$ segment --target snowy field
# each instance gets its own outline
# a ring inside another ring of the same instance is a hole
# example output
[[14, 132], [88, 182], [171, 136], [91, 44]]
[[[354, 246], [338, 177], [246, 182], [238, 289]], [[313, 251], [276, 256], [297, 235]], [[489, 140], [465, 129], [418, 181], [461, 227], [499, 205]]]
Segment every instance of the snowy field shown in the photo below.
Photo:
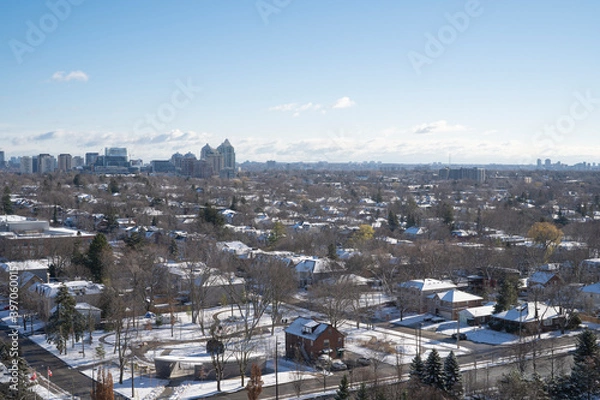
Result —
[[[229, 330], [242, 329], [239, 311], [229, 306], [209, 309], [203, 314], [207, 334], [202, 334], [199, 324], [192, 324], [190, 313], [176, 313], [174, 325], [166, 324], [157, 327], [154, 319], [138, 318], [137, 328], [131, 329], [132, 343], [143, 350], [141, 357], [135, 357], [134, 380], [135, 398], [153, 400], [164, 391], [168, 381], [155, 378], [154, 371], [154, 357], [166, 355], [197, 358], [198, 362], [210, 363], [210, 358], [206, 352], [206, 341], [209, 327], [217, 316]], [[396, 330], [370, 326], [362, 323], [358, 329], [356, 321], [347, 321], [337, 328], [346, 335], [345, 348], [354, 357], [366, 357], [392, 365], [409, 363], [417, 352], [418, 343], [415, 334], [402, 333]], [[131, 396], [131, 383], [132, 375], [129, 360], [124, 370], [123, 383], [119, 384], [118, 356], [115, 352], [115, 333], [96, 331], [92, 335], [92, 344], [89, 343], [89, 333], [85, 335], [85, 347], [79, 342], [72, 348], [70, 344], [67, 355], [59, 355], [54, 345], [47, 343], [45, 335], [32, 335], [31, 339], [72, 366], [88, 376], [96, 376], [99, 365], [111, 372], [116, 391], [126, 396]], [[431, 331], [448, 337], [457, 331], [457, 321], [433, 323], [424, 320], [428, 315], [411, 315], [399, 320], [397, 310], [392, 307], [382, 307], [376, 313], [376, 317], [392, 324]], [[254, 355], [261, 355], [267, 359], [267, 371], [273, 371], [273, 360], [276, 342], [279, 355], [284, 354], [285, 348], [283, 327], [277, 326], [273, 335], [270, 331], [271, 325], [270, 314], [264, 314], [257, 326], [267, 332], [254, 337]], [[277, 382], [283, 383], [301, 380], [322, 379], [323, 372], [279, 358]], [[494, 345], [509, 344], [518, 341], [518, 336], [483, 328], [460, 326], [460, 332], [467, 334], [469, 341]], [[174, 390], [170, 399], [191, 399], [211, 396], [217, 392], [216, 381], [200, 381], [190, 379]], [[447, 340], [434, 340], [421, 336], [422, 357], [435, 348], [443, 358], [452, 350], [457, 355], [469, 353], [469, 349]], [[299, 316], [314, 316], [315, 314], [297, 307], [284, 306], [282, 316], [290, 321]], [[230, 392], [242, 390], [240, 376], [221, 381], [221, 391]], [[377, 292], [363, 298], [364, 305], [383, 304], [389, 300]], [[262, 375], [265, 387], [276, 385], [274, 372]], [[95, 349], [101, 343], [105, 352], [104, 358], [100, 358]], [[61, 393], [54, 393], [49, 398], [64, 398]], [[42, 380], [38, 390], [46, 395]], [[557, 333], [545, 333], [542, 337], [551, 337]], [[232, 362], [235, 358], [231, 353], [227, 355]], [[35, 328], [41, 327], [41, 323], [36, 323]]]

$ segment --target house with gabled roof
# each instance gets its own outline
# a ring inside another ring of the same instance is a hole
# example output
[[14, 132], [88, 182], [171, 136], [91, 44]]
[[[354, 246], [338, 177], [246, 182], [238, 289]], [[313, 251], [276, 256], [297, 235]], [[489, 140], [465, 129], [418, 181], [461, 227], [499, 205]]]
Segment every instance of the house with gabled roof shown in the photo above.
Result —
[[344, 344], [344, 334], [328, 323], [320, 322], [310, 318], [302, 317], [298, 317], [284, 330], [285, 334], [286, 354], [286, 358], [295, 359], [300, 356], [307, 361], [314, 361], [322, 354], [329, 354], [333, 359], [343, 352]]
[[427, 312], [428, 306], [427, 298], [431, 295], [442, 292], [446, 292], [450, 290], [456, 289], [456, 285], [451, 282], [426, 278], [428, 279], [417, 279], [400, 283], [398, 286], [398, 305], [405, 310], [410, 310], [419, 313]]
[[587, 310], [596, 313], [600, 312], [600, 282], [588, 285], [581, 288], [581, 299], [582, 307]]
[[529, 335], [538, 332], [538, 330], [547, 331], [560, 329], [565, 317], [561, 312], [559, 307], [547, 305], [541, 302], [529, 302], [513, 307], [512, 309], [492, 315], [490, 326], [503, 327], [507, 332], [520, 333], [524, 335]]
[[462, 310], [472, 307], [478, 307], [482, 305], [484, 300], [482, 297], [478, 296], [462, 291], [455, 289], [444, 292], [440, 292], [433, 294], [428, 297], [428, 312], [451, 320], [458, 319], [458, 313]]

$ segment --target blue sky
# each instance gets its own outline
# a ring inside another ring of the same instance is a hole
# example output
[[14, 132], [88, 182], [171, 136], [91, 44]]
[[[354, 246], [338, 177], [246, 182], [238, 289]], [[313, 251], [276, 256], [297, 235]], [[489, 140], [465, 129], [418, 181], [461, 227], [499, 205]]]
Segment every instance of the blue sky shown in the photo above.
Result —
[[483, 163], [534, 163], [537, 158], [566, 162], [600, 162], [600, 92], [599, 1], [467, 1], [251, 0], [139, 1], [49, 0], [45, 2], [6, 0], [0, 18], [0, 147], [8, 157], [43, 153], [81, 155], [113, 146], [127, 147], [131, 156], [145, 160], [166, 159], [176, 152], [198, 154], [205, 143], [217, 146], [227, 137], [235, 148], [238, 161], [375, 161], [405, 163], [424, 162]]

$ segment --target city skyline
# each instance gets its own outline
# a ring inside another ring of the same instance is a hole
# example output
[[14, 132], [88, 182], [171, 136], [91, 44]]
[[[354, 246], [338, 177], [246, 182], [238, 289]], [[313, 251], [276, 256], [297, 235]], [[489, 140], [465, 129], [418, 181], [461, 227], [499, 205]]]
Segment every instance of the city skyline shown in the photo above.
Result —
[[459, 164], [535, 164], [538, 158], [560, 160], [566, 163], [599, 162], [600, 136], [594, 133], [600, 121], [600, 82], [597, 68], [598, 54], [592, 50], [599, 30], [595, 20], [600, 5], [588, 0], [575, 7], [559, 1], [519, 3], [515, 1], [496, 3], [475, 0], [402, 4], [391, 1], [364, 3], [264, 0], [224, 4], [217, 1], [162, 3], [147, 1], [93, 3], [79, 0], [53, 0], [37, 3], [9, 1], [0, 20], [1, 64], [0, 132], [6, 157], [44, 153], [81, 155], [111, 147], [126, 147], [133, 159], [164, 160], [177, 152], [198, 154], [205, 144], [227, 138], [236, 145], [237, 161], [332, 162], [446, 163]]

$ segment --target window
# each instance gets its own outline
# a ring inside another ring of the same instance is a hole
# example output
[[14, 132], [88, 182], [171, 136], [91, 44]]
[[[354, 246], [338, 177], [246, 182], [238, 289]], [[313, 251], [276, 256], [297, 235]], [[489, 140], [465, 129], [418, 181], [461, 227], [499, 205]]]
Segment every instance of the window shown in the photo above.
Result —
[[330, 343], [329, 339], [325, 339], [323, 342], [323, 347], [326, 348], [330, 348]]

